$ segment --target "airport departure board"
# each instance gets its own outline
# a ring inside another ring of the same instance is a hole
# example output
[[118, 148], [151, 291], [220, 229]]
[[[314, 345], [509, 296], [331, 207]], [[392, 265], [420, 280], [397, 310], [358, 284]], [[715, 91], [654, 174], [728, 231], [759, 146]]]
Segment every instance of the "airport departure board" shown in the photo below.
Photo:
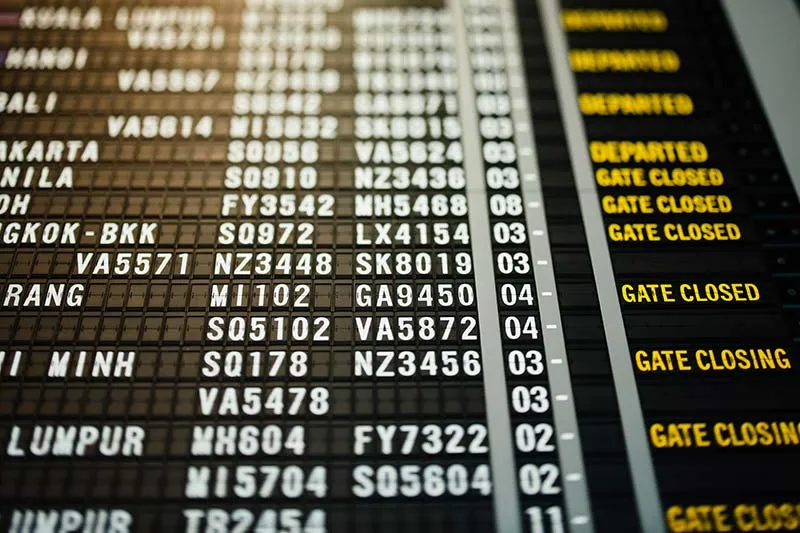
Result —
[[[12, 533], [656, 533], [800, 531], [800, 361], [800, 207], [787, 157], [800, 149], [795, 139], [778, 139], [734, 26], [730, 0], [1, 0], [0, 5], [0, 530]], [[798, 11], [791, 0], [759, 0], [759, 9]], [[792, 103], [800, 86], [783, 88]]]

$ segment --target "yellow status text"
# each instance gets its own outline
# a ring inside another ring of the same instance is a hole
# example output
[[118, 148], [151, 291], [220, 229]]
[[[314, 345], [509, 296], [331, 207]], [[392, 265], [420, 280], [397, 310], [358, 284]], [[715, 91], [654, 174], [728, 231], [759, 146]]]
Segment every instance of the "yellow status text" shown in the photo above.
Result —
[[664, 12], [659, 10], [629, 9], [564, 9], [562, 13], [562, 26], [567, 31], [592, 32], [596, 31], [609, 32], [665, 32], [668, 26], [668, 19]]
[[622, 49], [575, 49], [570, 51], [570, 63], [574, 72], [593, 72], [597, 73], [610, 72], [639, 72], [672, 73], [679, 71], [681, 63], [679, 56], [674, 50]]
[[688, 94], [682, 93], [581, 93], [579, 97], [579, 103], [581, 111], [586, 116], [690, 116], [694, 110], [694, 102]]

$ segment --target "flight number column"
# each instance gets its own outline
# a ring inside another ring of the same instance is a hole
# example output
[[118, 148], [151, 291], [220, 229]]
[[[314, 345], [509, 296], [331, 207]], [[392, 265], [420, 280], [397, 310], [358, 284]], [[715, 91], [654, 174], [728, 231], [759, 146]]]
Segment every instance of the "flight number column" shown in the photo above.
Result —
[[338, 119], [323, 112], [323, 96], [339, 89], [339, 72], [326, 66], [326, 52], [339, 46], [342, 34], [328, 23], [329, 12], [339, 10], [339, 2], [286, 3], [267, 0], [249, 0], [242, 12], [237, 71], [233, 83], [233, 114], [229, 123], [227, 154], [211, 278], [209, 310], [204, 329], [204, 350], [197, 392], [197, 424], [193, 427], [190, 463], [186, 473], [185, 496], [200, 505], [183, 510], [186, 532], [287, 531], [301, 528], [307, 533], [328, 531], [328, 516], [321, 503], [331, 497], [329, 463], [308, 447], [327, 438], [326, 420], [333, 405], [331, 389], [312, 377], [312, 366], [328, 361], [335, 327], [329, 300], [334, 272], [334, 254], [330, 248], [337, 202], [332, 194], [319, 190], [323, 153], [337, 137]]
[[489, 447], [482, 382], [482, 364], [467, 198], [452, 35], [448, 13], [444, 8], [356, 9], [353, 14], [356, 166], [353, 170], [355, 252], [353, 379], [371, 383], [374, 389], [366, 400], [376, 402], [372, 420], [365, 420], [354, 428], [354, 453], [364, 461], [353, 469], [353, 495], [375, 505], [391, 501], [395, 511], [419, 512], [420, 505], [426, 506], [416, 523], [439, 528], [480, 531], [491, 530]]

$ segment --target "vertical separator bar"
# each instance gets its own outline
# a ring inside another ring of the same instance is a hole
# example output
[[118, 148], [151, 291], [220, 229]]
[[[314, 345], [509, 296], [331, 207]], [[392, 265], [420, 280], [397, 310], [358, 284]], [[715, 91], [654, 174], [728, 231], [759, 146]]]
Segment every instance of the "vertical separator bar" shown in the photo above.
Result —
[[722, 0], [722, 4], [764, 109], [785, 162], [796, 192], [800, 195], [800, 133], [798, 129], [800, 122], [800, 108], [797, 104], [797, 96], [800, 92], [800, 69], [797, 65], [800, 57], [800, 12], [792, 0], [772, 0], [768, 3], [756, 2], [749, 0]]
[[522, 60], [522, 53], [514, 0], [504, 0], [501, 7], [504, 26], [504, 43], [507, 75], [511, 100], [511, 116], [514, 126], [514, 138], [518, 154], [517, 163], [522, 180], [521, 185], [535, 281], [549, 386], [553, 400], [552, 405], [566, 509], [572, 532], [594, 533], [591, 509], [573, 393], [554, 272], [537, 154], [533, 134], [533, 127]]
[[544, 26], [546, 43], [550, 54], [560, 110], [563, 118], [574, 178], [592, 265], [603, 322], [629, 463], [631, 470], [635, 498], [642, 530], [648, 533], [666, 533], [661, 502], [636, 382], [624, 325], [609, 248], [606, 238], [604, 221], [599, 206], [599, 199], [593, 176], [593, 170], [589, 157], [588, 142], [581, 114], [577, 104], [578, 98], [575, 80], [570, 66], [567, 42], [560, 23], [560, 3], [556, 0], [540, 0], [538, 4]]
[[496, 529], [496, 533], [522, 533], [522, 527], [507, 389], [501, 339], [488, 212], [484, 180], [484, 167], [477, 114], [464, 12], [461, 0], [447, 0], [446, 4], [452, 16], [455, 55], [459, 86], [458, 91], [459, 112], [461, 121], [469, 221], [479, 322], [483, 376]]

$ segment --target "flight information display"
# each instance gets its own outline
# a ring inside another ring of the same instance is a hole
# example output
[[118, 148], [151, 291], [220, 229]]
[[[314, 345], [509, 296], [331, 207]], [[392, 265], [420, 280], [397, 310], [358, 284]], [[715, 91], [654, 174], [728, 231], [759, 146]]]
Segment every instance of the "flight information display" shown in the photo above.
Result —
[[784, 146], [771, 125], [724, 0], [0, 0], [0, 531], [11, 533], [656, 533], [800, 531], [800, 428], [796, 347], [800, 334], [800, 205]]

